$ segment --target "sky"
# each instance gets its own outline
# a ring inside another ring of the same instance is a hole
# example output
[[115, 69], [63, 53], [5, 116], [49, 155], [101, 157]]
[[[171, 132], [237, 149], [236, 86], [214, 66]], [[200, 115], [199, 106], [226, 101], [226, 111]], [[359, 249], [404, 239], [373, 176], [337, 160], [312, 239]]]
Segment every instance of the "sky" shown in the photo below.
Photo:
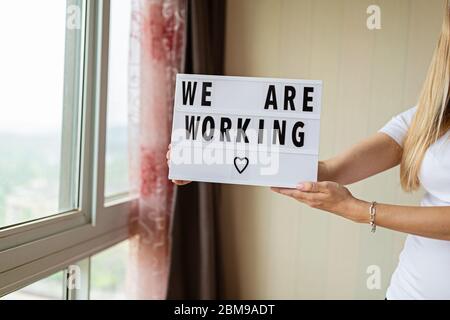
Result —
[[[66, 14], [66, 2], [61, 0], [0, 0], [0, 132], [11, 132], [25, 134], [56, 131], [61, 131], [64, 71], [64, 57]], [[112, 0], [111, 33], [110, 84], [108, 121], [110, 125], [126, 125], [128, 37], [129, 32], [130, 0]]]

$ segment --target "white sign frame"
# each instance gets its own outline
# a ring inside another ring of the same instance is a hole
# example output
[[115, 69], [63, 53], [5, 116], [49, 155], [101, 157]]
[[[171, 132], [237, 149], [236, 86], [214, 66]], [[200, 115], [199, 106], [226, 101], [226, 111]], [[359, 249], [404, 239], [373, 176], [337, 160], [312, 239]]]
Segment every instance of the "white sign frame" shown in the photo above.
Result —
[[322, 80], [310, 80], [199, 75], [178, 74], [176, 82], [172, 134], [171, 142], [172, 146], [169, 179], [220, 183], [294, 188], [301, 181], [317, 181], [317, 177], [320, 131], [320, 121], [322, 98]]

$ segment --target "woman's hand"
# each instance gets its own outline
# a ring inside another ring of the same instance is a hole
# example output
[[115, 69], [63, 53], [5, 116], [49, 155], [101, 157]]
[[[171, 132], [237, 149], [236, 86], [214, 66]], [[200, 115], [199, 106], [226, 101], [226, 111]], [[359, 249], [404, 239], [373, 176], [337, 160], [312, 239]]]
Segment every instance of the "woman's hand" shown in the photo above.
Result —
[[[190, 183], [192, 181], [178, 180], [172, 180], [173, 183], [180, 186], [185, 185]], [[167, 154], [166, 153], [167, 164], [169, 167], [170, 163], [171, 147], [171, 144], [169, 144]]]
[[346, 187], [343, 186], [338, 183], [329, 181], [324, 181], [322, 182], [305, 182], [298, 185], [296, 189], [278, 188], [273, 187], [272, 190], [276, 192], [293, 198], [311, 207], [330, 212], [351, 220], [357, 222], [369, 222], [369, 216], [367, 215], [361, 218], [361, 207], [366, 205], [365, 202], [355, 198]]

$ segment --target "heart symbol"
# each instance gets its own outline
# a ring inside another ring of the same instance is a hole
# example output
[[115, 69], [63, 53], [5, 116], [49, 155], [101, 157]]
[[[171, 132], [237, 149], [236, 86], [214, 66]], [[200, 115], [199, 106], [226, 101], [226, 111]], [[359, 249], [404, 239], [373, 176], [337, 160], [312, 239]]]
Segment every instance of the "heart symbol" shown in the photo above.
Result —
[[235, 157], [234, 160], [234, 165], [238, 172], [241, 174], [245, 171], [249, 164], [249, 160], [247, 157], [241, 158], [239, 157]]

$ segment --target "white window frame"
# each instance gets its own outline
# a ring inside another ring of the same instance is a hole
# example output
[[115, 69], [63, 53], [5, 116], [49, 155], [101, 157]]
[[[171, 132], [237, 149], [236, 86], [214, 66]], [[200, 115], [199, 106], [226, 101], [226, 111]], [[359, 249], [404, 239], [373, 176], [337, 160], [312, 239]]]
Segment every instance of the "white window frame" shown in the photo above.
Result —
[[[107, 104], [110, 0], [71, 0], [82, 4], [86, 25], [83, 48], [84, 72], [80, 83], [82, 87], [82, 104], [81, 153], [79, 178], [79, 209], [22, 224], [0, 229], [0, 296], [10, 293], [67, 267], [128, 238], [129, 234], [129, 211], [135, 207], [135, 198], [127, 196], [109, 201], [104, 196], [106, 126]], [[73, 159], [76, 149], [63, 147], [62, 168]], [[75, 173], [69, 169], [61, 174], [61, 182], [72, 177]], [[63, 134], [71, 134], [74, 129], [73, 125], [65, 123], [63, 127]], [[64, 196], [68, 194], [60, 190]]]

